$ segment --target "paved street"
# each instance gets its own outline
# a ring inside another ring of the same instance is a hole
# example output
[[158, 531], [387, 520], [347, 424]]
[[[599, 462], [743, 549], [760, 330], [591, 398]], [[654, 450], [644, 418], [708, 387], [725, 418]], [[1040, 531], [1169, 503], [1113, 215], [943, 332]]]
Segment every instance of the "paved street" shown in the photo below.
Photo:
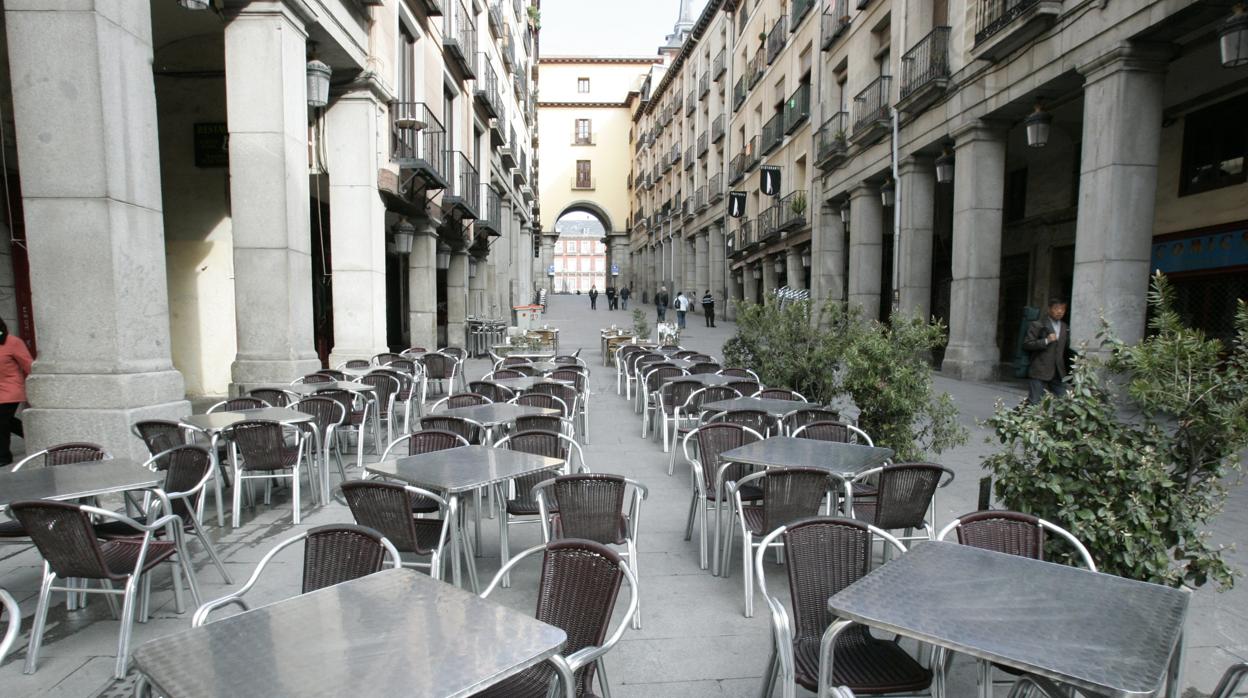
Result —
[[[561, 349], [568, 352], [580, 347], [592, 370], [591, 442], [584, 452], [593, 471], [618, 473], [641, 480], [651, 488], [643, 509], [639, 544], [644, 630], [630, 631], [607, 659], [614, 696], [756, 696], [769, 649], [768, 617], [758, 602], [752, 620], [742, 616], [742, 583], [739, 553], [730, 579], [720, 579], [698, 569], [697, 542], [682, 540], [690, 489], [688, 468], [679, 461], [675, 477], [666, 476], [667, 458], [657, 442], [640, 439], [640, 420], [614, 391], [614, 372], [602, 366], [598, 346], [599, 327], [632, 325], [627, 311], [590, 311], [587, 297], [555, 296], [547, 320], [562, 329]], [[92, 696], [109, 683], [118, 628], [98, 599], [86, 611], [66, 612], [61, 598], [52, 610], [38, 674], [23, 677], [24, 641], [0, 669], [0, 695]], [[1207, 590], [1196, 592], [1187, 627], [1188, 654], [1185, 666], [1188, 696], [1206, 696], [1227, 664], [1248, 658], [1248, 593], [1241, 588], [1222, 594]], [[952, 392], [973, 435], [969, 443], [939, 459], [958, 473], [956, 482], [938, 498], [938, 526], [975, 507], [980, 458], [993, 449], [974, 422], [988, 416], [996, 399], [1020, 400], [1022, 391], [1012, 387], [963, 383], [937, 377], [938, 387]], [[246, 512], [241, 529], [212, 529], [237, 587], [248, 578], [256, 561], [277, 542], [293, 532], [287, 500], [278, 495], [273, 506]], [[19, 597], [28, 629], [39, 582], [39, 557], [32, 551], [8, 546], [0, 551], [0, 585]], [[151, 622], [135, 626], [135, 645], [189, 626], [190, 614], [176, 615], [166, 575], [157, 575]], [[298, 586], [300, 548], [280, 557], [253, 592], [255, 601], [275, 600], [293, 595]], [[1230, 504], [1213, 532], [1216, 540], [1231, 543], [1248, 530], [1248, 498], [1243, 487], [1234, 487]], [[734, 328], [722, 321], [716, 329], [704, 328], [701, 315], [691, 315], [681, 344], [717, 355]], [[527, 565], [513, 576], [513, 588], [500, 590], [491, 598], [530, 612], [535, 603], [536, 565]], [[318, 510], [305, 504], [302, 527], [351, 520], [346, 508], [335, 504]], [[487, 521], [480, 568], [483, 584], [497, 568], [497, 529], [494, 521]], [[229, 590], [203, 555], [195, 557], [205, 598], [215, 598]], [[950, 696], [973, 694], [971, 664], [956, 660]], [[513, 533], [513, 551], [538, 542], [537, 527], [526, 526]], [[768, 579], [771, 593], [787, 598], [782, 569], [774, 565]], [[488, 370], [485, 360], [470, 361], [470, 379]], [[1241, 550], [1232, 555], [1241, 568], [1247, 562]]]

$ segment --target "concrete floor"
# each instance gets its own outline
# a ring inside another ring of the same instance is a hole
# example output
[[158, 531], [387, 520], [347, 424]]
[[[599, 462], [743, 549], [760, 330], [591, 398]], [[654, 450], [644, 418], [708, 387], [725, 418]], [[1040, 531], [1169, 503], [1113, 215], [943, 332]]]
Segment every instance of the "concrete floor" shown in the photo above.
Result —
[[[629, 312], [590, 309], [584, 296], [553, 296], [546, 320], [562, 329], [561, 349], [569, 353], [579, 347], [592, 369], [591, 443], [584, 449], [587, 462], [593, 471], [619, 473], [647, 483], [651, 493], [644, 505], [639, 548], [644, 630], [630, 631], [607, 658], [613, 693], [620, 698], [672, 696], [757, 696], [770, 647], [769, 620], [757, 596], [755, 618], [744, 618], [739, 553], [730, 578], [716, 578], [698, 568], [697, 542], [682, 539], [690, 492], [689, 468], [679, 461], [674, 478], [666, 476], [667, 458], [657, 442], [640, 438], [640, 420], [615, 392], [613, 371], [602, 366], [597, 331], [610, 325], [631, 326]], [[62, 597], [52, 609], [38, 673], [22, 675], [26, 634], [0, 669], [0, 696], [93, 696], [110, 684], [118, 627], [100, 601], [84, 610], [66, 613]], [[1184, 678], [1187, 698], [1206, 696], [1228, 664], [1248, 659], [1248, 593], [1241, 587], [1222, 593], [1206, 590], [1195, 592], [1187, 626], [1187, 655]], [[957, 471], [958, 479], [937, 498], [937, 526], [975, 507], [981, 459], [994, 449], [977, 423], [989, 415], [997, 399], [1016, 403], [1024, 393], [1015, 387], [957, 382], [936, 376], [937, 387], [952, 393], [973, 436], [967, 445], [943, 455], [939, 461]], [[235, 583], [227, 586], [203, 554], [195, 557], [203, 597], [213, 599], [243, 584], [264, 552], [291, 533], [289, 500], [279, 495], [272, 506], [245, 512], [242, 528], [210, 529]], [[0, 584], [22, 602], [23, 630], [28, 629], [35, 606], [41, 562], [35, 551], [8, 545], [0, 550]], [[151, 622], [135, 626], [135, 645], [189, 627], [189, 614], [176, 614], [166, 573], [157, 573]], [[291, 596], [298, 587], [300, 549], [295, 547], [277, 559], [252, 594], [254, 602], [272, 601]], [[1248, 489], [1235, 485], [1227, 509], [1211, 532], [1217, 542], [1234, 543], [1248, 530]], [[734, 330], [731, 322], [705, 329], [701, 315], [691, 315], [681, 344], [717, 355]], [[496, 591], [492, 599], [529, 612], [535, 606], [536, 565], [526, 565], [513, 575], [513, 588]], [[479, 570], [484, 584], [498, 567], [497, 522], [486, 520]], [[312, 507], [305, 498], [301, 527], [352, 520], [344, 506]], [[967, 660], [955, 660], [950, 687], [951, 697], [974, 696], [973, 669]], [[539, 542], [536, 526], [513, 528], [513, 551]], [[768, 574], [769, 591], [788, 602], [782, 567], [773, 565]], [[488, 370], [487, 361], [469, 361], [468, 376], [473, 379]], [[1243, 551], [1232, 551], [1232, 559], [1242, 568], [1246, 562]]]

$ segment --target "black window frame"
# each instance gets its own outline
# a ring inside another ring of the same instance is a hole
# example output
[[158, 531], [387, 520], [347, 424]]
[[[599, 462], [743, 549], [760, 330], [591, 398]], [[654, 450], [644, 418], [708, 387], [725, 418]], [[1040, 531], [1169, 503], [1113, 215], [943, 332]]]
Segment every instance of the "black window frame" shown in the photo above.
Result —
[[[1248, 182], [1248, 131], [1244, 126], [1244, 114], [1248, 112], [1248, 92], [1185, 115], [1183, 123], [1183, 137], [1178, 196], [1183, 197], [1207, 192]], [[1239, 172], [1199, 181], [1196, 169], [1209, 167], [1236, 159], [1234, 148], [1238, 148]]]

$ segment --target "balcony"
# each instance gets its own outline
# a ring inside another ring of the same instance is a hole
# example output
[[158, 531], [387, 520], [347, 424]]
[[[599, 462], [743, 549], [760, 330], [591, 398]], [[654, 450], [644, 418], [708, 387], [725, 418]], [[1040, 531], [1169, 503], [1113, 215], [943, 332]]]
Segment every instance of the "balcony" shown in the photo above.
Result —
[[685, 218], [690, 219], [694, 217], [696, 212], [695, 209], [694, 200], [691, 198], [681, 202], [681, 210]]
[[739, 110], [746, 98], [747, 91], [746, 80], [745, 76], [740, 76], [736, 82], [733, 91], [733, 109], [734, 113]]
[[651, 173], [655, 182], [661, 181], [663, 172], [662, 174], [661, 165], [658, 163], [654, 163]]
[[795, 90], [786, 103], [784, 111], [785, 117], [785, 134], [791, 134], [800, 126], [808, 120], [810, 113], [810, 100], [811, 88], [809, 83], [803, 83]]
[[781, 15], [773, 26], [767, 37], [766, 46], [766, 64], [770, 66], [783, 50], [787, 41], [788, 36], [787, 25], [787, 16]]
[[996, 61], [1026, 44], [1052, 26], [1061, 12], [1062, 2], [1058, 0], [972, 0], [975, 8], [975, 44], [971, 51], [972, 58]]
[[948, 57], [950, 26], [937, 27], [903, 55], [901, 64], [902, 76], [898, 109], [914, 114], [933, 104], [943, 96], [949, 84], [951, 72]]
[[500, 52], [506, 70], [511, 70], [516, 62], [516, 58], [515, 41], [510, 31], [505, 31], [501, 38], [501, 43]]
[[757, 219], [756, 232], [756, 240], [760, 243], [765, 243], [769, 241], [773, 238], [778, 238], [780, 233], [778, 224], [780, 219], [780, 204], [775, 204], [761, 211]]
[[501, 199], [497, 191], [488, 184], [483, 183], [481, 187], [482, 191], [482, 199], [485, 203], [485, 217], [478, 220], [474, 227], [479, 232], [485, 232], [494, 236], [501, 236], [502, 230]]
[[474, 96], [477, 105], [486, 116], [492, 118], [500, 118], [504, 116], [502, 97], [500, 93], [498, 78], [493, 67], [488, 61], [485, 54], [481, 53], [478, 60], [478, 75], [474, 85]]
[[742, 153], [744, 157], [744, 171], [748, 173], [750, 171], [759, 164], [761, 157], [758, 148], [758, 136], [754, 136], [749, 139], [743, 144]]
[[783, 140], [784, 120], [784, 111], [777, 111], [772, 118], [767, 121], [762, 130], [762, 139], [761, 146], [763, 155], [767, 155], [777, 149]]
[[596, 145], [596, 132], [579, 132], [574, 133], [571, 145], [576, 146], [591, 146]]
[[695, 112], [697, 107], [696, 90], [691, 89], [688, 93], [684, 103], [686, 116], [691, 115]]
[[754, 234], [755, 222], [747, 219], [742, 219], [740, 224], [736, 230], [731, 235], [729, 242], [729, 253], [730, 257], [736, 258], [745, 254], [754, 243]]
[[710, 73], [703, 73], [699, 81], [698, 94], [699, 92], [699, 99], [705, 99], [710, 90]]
[[745, 169], [746, 156], [742, 152], [730, 159], [729, 170], [729, 184], [735, 184], [743, 179], [745, 173]]
[[703, 186], [696, 189], [694, 198], [695, 200], [695, 209], [700, 212], [707, 207], [706, 188], [707, 187]]
[[460, 218], [469, 219], [477, 219], [480, 215], [480, 184], [478, 171], [463, 152], [446, 150], [449, 173], [449, 185], [443, 193], [442, 205], [444, 210], [453, 214], [458, 213]]
[[444, 13], [442, 0], [419, 0], [414, 4], [424, 9], [426, 14], [430, 16], [440, 16]]
[[489, 127], [490, 143], [491, 147], [496, 148], [506, 147], [507, 141], [506, 124], [504, 118], [494, 118], [489, 120]]
[[571, 177], [572, 182], [571, 187], [574, 190], [587, 191], [596, 189], [596, 178], [585, 175], [576, 174]]
[[513, 125], [509, 128], [510, 138], [502, 146], [499, 151], [500, 160], [503, 167], [508, 169], [516, 167], [517, 163], [515, 152], [518, 147], [516, 131]]
[[805, 229], [808, 225], [807, 210], [808, 199], [806, 190], [796, 190], [781, 198], [777, 205], [777, 229], [782, 232], [786, 232]]
[[747, 64], [746, 74], [749, 79], [749, 89], [753, 89], [761, 79], [766, 69], [769, 64], [766, 60], [766, 55], [761, 48]]
[[726, 71], [726, 59], [727, 61], [726, 49], [721, 49], [715, 57], [712, 66], [712, 73], [714, 80], [718, 82]]
[[793, 0], [792, 5], [792, 12], [790, 24], [792, 32], [796, 32], [801, 21], [813, 8], [815, 4], [814, 0]]
[[671, 157], [669, 153], [664, 153], [661, 157], [660, 161], [663, 173], [665, 174], [671, 170], [672, 164]]
[[684, 161], [686, 171], [691, 169], [696, 165], [695, 150], [695, 145], [690, 145], [686, 150]]
[[836, 41], [850, 25], [849, 6], [848, 0], [831, 0], [825, 8], [821, 17], [823, 41], [821, 48], [824, 52], [830, 50]]
[[697, 150], [699, 157], [705, 155], [709, 149], [708, 133], [704, 132], [697, 137]]
[[887, 135], [890, 129], [890, 118], [888, 97], [891, 81], [891, 76], [879, 76], [854, 98], [853, 131], [851, 138], [857, 144], [872, 144]]
[[722, 141], [725, 135], [725, 114], [721, 114], [712, 121], [711, 132], [711, 140], [715, 143]]
[[421, 189], [444, 189], [448, 186], [445, 147], [445, 133], [442, 125], [424, 103], [410, 102], [393, 102], [389, 109], [391, 138], [391, 159], [403, 170], [404, 188], [413, 181]]
[[820, 127], [816, 137], [816, 166], [825, 171], [829, 170], [844, 162], [848, 155], [847, 126], [849, 113], [842, 111], [835, 114]]
[[676, 163], [681, 161], [682, 157], [682, 153], [680, 149], [679, 144], [673, 144], [670, 153], [670, 158], [673, 165]]
[[462, 0], [452, 0], [452, 8], [444, 15], [443, 30], [443, 46], [453, 65], [457, 67], [464, 79], [475, 79], [477, 72], [477, 33], [473, 16]]
[[488, 23], [491, 33], [497, 38], [501, 38], [506, 30], [503, 15], [501, 0], [494, 0], [489, 3], [488, 12]]
[[530, 176], [528, 158], [527, 152], [517, 144], [515, 145], [516, 151], [517, 164], [512, 173], [513, 177], [513, 183], [518, 186], [527, 184]]
[[710, 180], [707, 187], [708, 193], [708, 203], [712, 204], [716, 203], [722, 199], [724, 194], [723, 179], [723, 173], [714, 175]]

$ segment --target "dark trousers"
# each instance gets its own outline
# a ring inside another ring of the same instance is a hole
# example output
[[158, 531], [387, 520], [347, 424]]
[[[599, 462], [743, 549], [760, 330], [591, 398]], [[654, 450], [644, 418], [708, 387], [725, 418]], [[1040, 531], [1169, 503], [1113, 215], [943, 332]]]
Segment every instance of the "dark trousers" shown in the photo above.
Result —
[[1039, 404], [1042, 399], [1045, 392], [1049, 392], [1059, 397], [1064, 395], [1066, 391], [1064, 383], [1060, 376], [1056, 375], [1048, 380], [1035, 379], [1033, 378], [1029, 379], [1029, 389], [1028, 402], [1031, 404]]
[[659, 322], [664, 322], [666, 317], [666, 306], [656, 306], [657, 318]]
[[591, 297], [590, 299], [591, 305], [591, 309], [596, 309], [596, 302], [597, 298], [595, 297]]
[[707, 327], [715, 327], [715, 308], [713, 304], [709, 305], [703, 305], [704, 313]]
[[2, 403], [0, 407], [0, 465], [8, 465], [13, 459], [10, 447], [11, 434], [24, 438], [24, 433], [22, 421], [16, 417], [16, 411], [21, 403]]

